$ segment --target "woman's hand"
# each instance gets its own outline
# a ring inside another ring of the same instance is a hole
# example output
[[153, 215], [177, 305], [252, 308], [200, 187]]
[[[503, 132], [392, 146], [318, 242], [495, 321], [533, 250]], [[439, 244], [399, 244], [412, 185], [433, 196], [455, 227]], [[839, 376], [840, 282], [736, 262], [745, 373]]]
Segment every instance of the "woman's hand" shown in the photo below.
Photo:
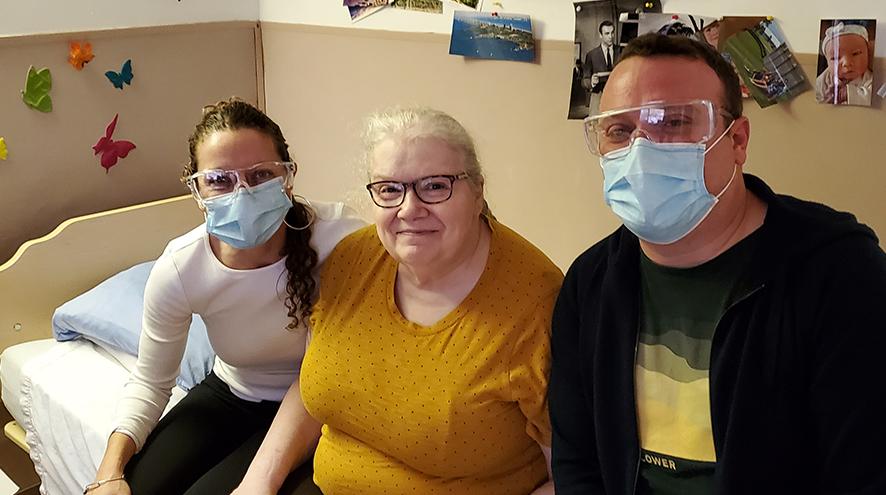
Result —
[[[107, 448], [95, 476], [95, 481], [112, 479], [122, 477], [124, 468], [135, 453], [135, 442], [125, 434], [115, 431], [110, 435]], [[87, 492], [88, 495], [131, 495], [131, 491], [127, 481], [123, 479], [117, 479], [109, 481]]]
[[276, 495], [277, 491], [267, 486], [257, 486], [245, 479], [230, 495]]
[[87, 492], [87, 495], [131, 495], [131, 491], [127, 482], [121, 479], [109, 482]]
[[[297, 376], [286, 394], [267, 433], [240, 484], [232, 493], [238, 495], [275, 495], [293, 469], [301, 464], [312, 455], [320, 437], [322, 425], [314, 420], [305, 409], [301, 398], [299, 378]], [[306, 338], [310, 341], [310, 332]]]

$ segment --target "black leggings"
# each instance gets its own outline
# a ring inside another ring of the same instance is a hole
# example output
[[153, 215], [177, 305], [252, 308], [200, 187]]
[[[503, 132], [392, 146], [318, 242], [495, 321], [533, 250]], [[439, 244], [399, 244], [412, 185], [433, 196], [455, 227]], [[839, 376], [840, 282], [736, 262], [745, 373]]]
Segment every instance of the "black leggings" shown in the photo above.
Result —
[[[238, 486], [261, 443], [279, 407], [279, 402], [264, 401], [256, 403], [241, 399], [232, 394], [228, 386], [211, 372], [205, 380], [191, 390], [158, 424], [147, 439], [143, 448], [126, 466], [125, 474], [134, 495], [213, 495], [228, 494]], [[289, 475], [278, 494], [304, 495], [321, 493], [312, 481], [311, 461], [309, 460]]]

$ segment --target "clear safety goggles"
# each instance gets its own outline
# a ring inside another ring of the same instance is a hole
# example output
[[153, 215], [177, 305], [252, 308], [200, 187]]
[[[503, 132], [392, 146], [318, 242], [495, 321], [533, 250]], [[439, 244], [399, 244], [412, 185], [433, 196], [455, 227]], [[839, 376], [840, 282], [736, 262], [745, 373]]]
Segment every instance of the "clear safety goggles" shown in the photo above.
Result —
[[598, 156], [629, 147], [635, 138], [639, 136], [656, 143], [702, 144], [714, 137], [717, 125], [717, 116], [722, 115], [732, 121], [733, 117], [709, 100], [700, 99], [686, 102], [676, 103], [657, 101], [647, 103], [637, 107], [611, 110], [585, 119], [584, 124], [585, 135], [590, 152]]
[[278, 178], [282, 177], [284, 187], [290, 186], [298, 166], [293, 162], [285, 162], [269, 161], [255, 164], [249, 167], [237, 169], [208, 169], [202, 170], [181, 179], [189, 188], [197, 200], [201, 201], [232, 193], [240, 186], [253, 187]]

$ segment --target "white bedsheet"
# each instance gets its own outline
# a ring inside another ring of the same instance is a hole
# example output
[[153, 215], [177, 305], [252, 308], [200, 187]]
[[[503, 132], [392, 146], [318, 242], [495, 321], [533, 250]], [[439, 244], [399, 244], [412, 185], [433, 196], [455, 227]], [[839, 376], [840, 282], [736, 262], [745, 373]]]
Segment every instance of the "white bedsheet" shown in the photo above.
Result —
[[2, 401], [14, 420], [21, 424], [24, 420], [21, 408], [21, 384], [23, 377], [21, 371], [25, 363], [45, 352], [50, 348], [60, 344], [53, 339], [42, 339], [11, 346], [0, 355], [0, 383], [2, 383]]
[[[134, 358], [126, 355], [113, 357], [87, 340], [48, 344], [41, 352], [21, 363], [20, 395], [19, 399], [21, 422], [36, 470], [41, 479], [41, 493], [49, 495], [67, 495], [81, 492], [84, 485], [92, 481], [110, 433], [116, 403], [128, 378]], [[167, 411], [184, 396], [184, 391], [176, 387]], [[9, 353], [14, 347], [4, 352], [4, 362], [8, 359]]]

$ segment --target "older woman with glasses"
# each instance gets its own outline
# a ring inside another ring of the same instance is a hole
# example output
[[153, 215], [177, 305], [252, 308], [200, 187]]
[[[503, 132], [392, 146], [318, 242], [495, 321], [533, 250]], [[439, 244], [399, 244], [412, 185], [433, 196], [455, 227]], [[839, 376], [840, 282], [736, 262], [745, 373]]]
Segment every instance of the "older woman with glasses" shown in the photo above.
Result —
[[470, 135], [455, 119], [439, 111], [419, 108], [390, 110], [369, 118], [365, 135], [368, 190], [374, 204], [375, 225], [353, 233], [338, 245], [323, 268], [319, 300], [312, 316], [312, 335], [302, 370], [301, 389], [305, 408], [323, 427], [314, 462], [314, 480], [326, 495], [357, 494], [508, 494], [553, 493], [546, 460], [550, 432], [546, 402], [549, 361], [549, 324], [562, 273], [542, 252], [490, 215], [483, 193], [484, 179]]
[[[116, 424], [95, 479], [83, 492], [93, 495], [125, 494], [225, 494], [233, 492], [251, 495], [277, 492], [292, 469], [311, 455], [320, 431], [302, 407], [297, 378], [306, 343], [306, 325], [315, 293], [314, 272], [339, 240], [365, 224], [340, 203], [308, 205], [294, 200], [292, 190], [296, 169], [279, 126], [250, 104], [234, 99], [204, 108], [204, 116], [189, 139], [190, 157], [183, 178], [206, 217], [205, 224], [170, 242], [153, 267], [145, 291], [145, 308], [137, 365], [119, 403]], [[216, 356], [213, 371], [158, 422], [174, 386], [193, 313], [201, 315]], [[285, 482], [286, 494], [298, 489], [304, 473], [295, 473]], [[286, 439], [287, 455], [278, 456], [280, 439]], [[279, 407], [279, 421], [267, 433]]]

